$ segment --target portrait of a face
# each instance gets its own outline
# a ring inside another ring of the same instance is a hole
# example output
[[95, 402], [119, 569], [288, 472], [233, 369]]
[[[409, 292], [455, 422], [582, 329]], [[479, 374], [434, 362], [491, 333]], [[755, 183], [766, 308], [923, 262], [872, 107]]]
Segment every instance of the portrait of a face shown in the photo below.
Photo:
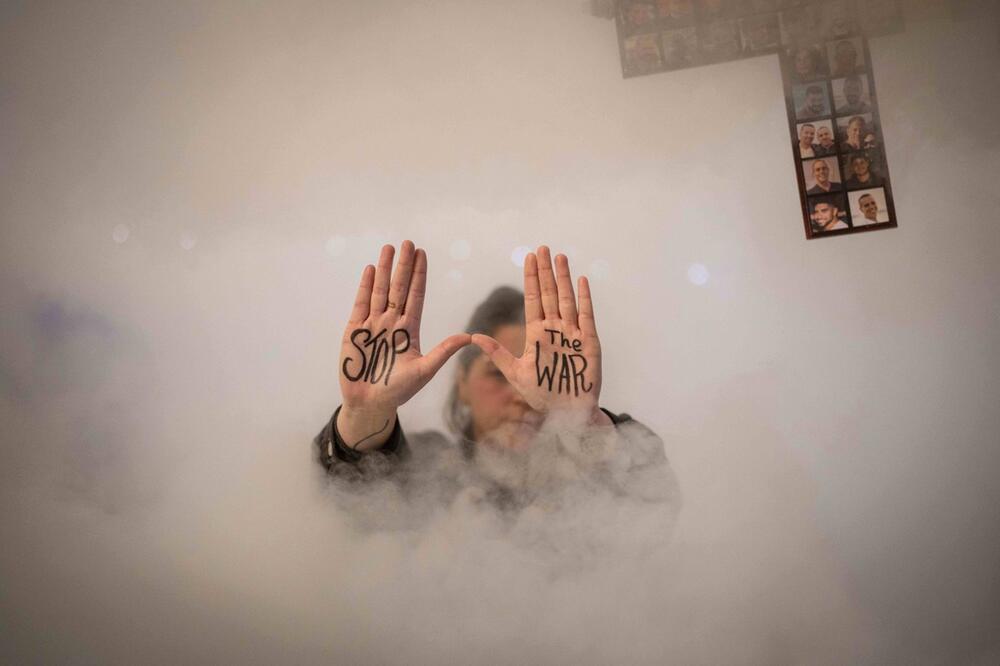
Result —
[[832, 81], [835, 107], [838, 114], [862, 114], [871, 112], [872, 108], [870, 92], [867, 75], [861, 74]]
[[808, 194], [820, 194], [841, 189], [842, 181], [839, 166], [835, 157], [829, 157], [803, 161], [802, 167]]
[[818, 126], [816, 134], [817, 145], [826, 150], [828, 155], [836, 151], [836, 144], [832, 127], [832, 121], [826, 121]]
[[833, 40], [853, 36], [858, 33], [858, 25], [854, 8], [854, 3], [846, 0], [828, 0], [822, 5], [823, 27], [826, 38]]
[[764, 14], [745, 18], [740, 21], [742, 37], [745, 50], [749, 52], [764, 52], [776, 49], [780, 46], [781, 40], [780, 26], [777, 14]]
[[849, 229], [847, 201], [843, 194], [833, 194], [814, 197], [809, 197], [808, 204], [812, 234], [820, 234], [841, 229]]
[[811, 84], [800, 84], [793, 86], [793, 101], [798, 119], [803, 120], [829, 115], [831, 110], [825, 82], [818, 82]]
[[878, 130], [873, 123], [873, 114], [869, 113], [844, 115], [837, 119], [837, 132], [842, 149], [846, 151], [855, 151], [864, 150], [866, 141], [870, 143], [873, 148], [879, 144]]
[[791, 48], [789, 55], [791, 61], [792, 77], [794, 81], [803, 82], [813, 81], [827, 76], [828, 72], [824, 51], [819, 45], [804, 45]]
[[846, 77], [856, 75], [864, 72], [865, 68], [861, 38], [852, 38], [834, 41], [829, 43], [827, 49], [831, 65], [831, 74], [835, 77]]
[[886, 192], [883, 187], [872, 188], [859, 190], [849, 193], [850, 207], [852, 222], [855, 227], [862, 226], [887, 223], [892, 220], [888, 209]]

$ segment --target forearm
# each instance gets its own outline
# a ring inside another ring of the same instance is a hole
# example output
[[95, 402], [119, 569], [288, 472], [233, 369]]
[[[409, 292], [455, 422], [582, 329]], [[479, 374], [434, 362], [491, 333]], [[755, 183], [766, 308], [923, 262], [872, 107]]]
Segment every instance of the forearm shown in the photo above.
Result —
[[361, 407], [354, 407], [344, 404], [338, 412], [335, 425], [338, 432], [347, 448], [360, 453], [377, 449], [383, 446], [388, 440], [393, 431], [397, 417], [396, 410], [376, 407], [367, 408]]

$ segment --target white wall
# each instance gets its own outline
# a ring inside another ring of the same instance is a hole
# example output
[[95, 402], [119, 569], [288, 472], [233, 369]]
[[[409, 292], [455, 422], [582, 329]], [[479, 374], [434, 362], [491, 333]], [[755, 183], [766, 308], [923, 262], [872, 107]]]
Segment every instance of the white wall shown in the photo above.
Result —
[[[87, 593], [33, 596], [26, 577], [71, 579], [72, 567], [52, 553], [79, 549], [102, 562], [103, 531], [74, 537], [71, 524], [33, 518], [39, 496], [144, 525], [143, 510], [182, 495], [189, 509], [233, 499], [210, 488], [220, 469], [249, 460], [279, 461], [282, 488], [308, 482], [304, 446], [337, 404], [337, 345], [358, 275], [382, 243], [411, 238], [429, 251], [431, 273], [424, 336], [430, 342], [461, 328], [475, 303], [497, 282], [519, 283], [513, 248], [548, 243], [592, 277], [605, 356], [603, 405], [633, 414], [662, 435], [687, 497], [677, 539], [703, 548], [801, 498], [801, 521], [813, 525], [839, 589], [872, 640], [871, 663], [987, 663], [996, 656], [997, 587], [1000, 414], [998, 171], [1000, 167], [998, 13], [993, 3], [965, 3], [965, 14], [923, 5], [905, 33], [870, 42], [900, 228], [808, 242], [804, 240], [777, 60], [767, 57], [623, 81], [612, 23], [589, 16], [580, 2], [561, 2], [5, 4], [0, 10], [0, 198], [3, 315], [0, 393], [8, 431], [2, 455], [6, 521], [23, 544], [0, 561], [21, 605], [5, 605], [16, 649], [27, 650], [48, 621], [73, 624], [55, 601], [65, 595], [88, 607]], [[401, 412], [406, 428], [437, 427], [450, 367]], [[710, 281], [697, 287], [686, 276], [694, 262], [708, 267]], [[472, 246], [466, 261], [449, 255], [456, 239]], [[117, 540], [132, 533], [110, 519]], [[122, 590], [139, 585], [138, 564]]]

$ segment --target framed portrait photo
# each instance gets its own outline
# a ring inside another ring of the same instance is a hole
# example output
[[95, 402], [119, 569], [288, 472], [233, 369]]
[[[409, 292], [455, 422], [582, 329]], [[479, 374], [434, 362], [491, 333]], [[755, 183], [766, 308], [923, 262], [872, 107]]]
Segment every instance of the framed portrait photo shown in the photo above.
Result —
[[892, 223], [892, 216], [889, 208], [887, 195], [884, 187], [857, 190], [848, 193], [852, 223], [854, 227], [888, 224]]

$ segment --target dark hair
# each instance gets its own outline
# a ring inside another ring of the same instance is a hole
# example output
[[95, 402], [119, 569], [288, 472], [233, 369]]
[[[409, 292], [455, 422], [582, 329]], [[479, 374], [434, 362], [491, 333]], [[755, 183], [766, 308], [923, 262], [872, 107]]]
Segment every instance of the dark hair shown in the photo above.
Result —
[[[501, 326], [524, 323], [524, 296], [520, 290], [507, 286], [501, 286], [496, 288], [475, 309], [464, 331], [471, 334], [479, 333], [493, 336]], [[466, 374], [472, 362], [481, 352], [476, 345], [468, 345], [457, 354], [458, 367], [455, 378], [445, 403], [444, 420], [450, 431], [463, 439], [463, 445], [467, 447], [472, 440], [471, 425], [471, 418], [458, 396], [458, 379]], [[471, 452], [466, 448], [466, 454]]]
[[821, 86], [813, 84], [809, 86], [806, 90], [806, 95], [812, 94], [816, 94], [816, 93], [825, 95], [825, 91]]

